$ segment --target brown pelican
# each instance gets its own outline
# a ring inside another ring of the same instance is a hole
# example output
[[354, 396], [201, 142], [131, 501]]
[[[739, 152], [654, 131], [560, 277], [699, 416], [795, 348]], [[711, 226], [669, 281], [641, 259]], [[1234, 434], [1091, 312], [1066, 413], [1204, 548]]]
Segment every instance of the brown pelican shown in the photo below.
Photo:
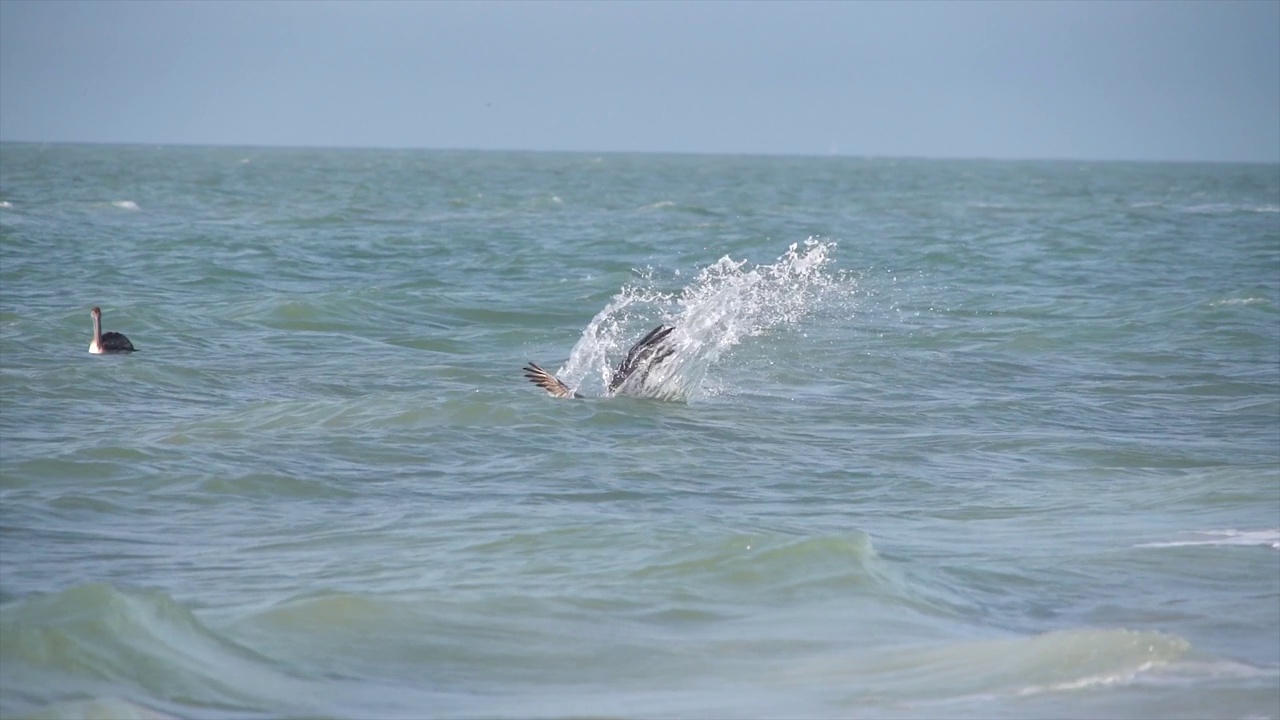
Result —
[[[676, 349], [663, 344], [675, 327], [660, 324], [632, 346], [609, 380], [607, 395], [612, 396], [633, 375], [641, 379], [648, 373], [650, 369], [672, 354]], [[526, 377], [532, 382], [545, 390], [551, 395], [558, 398], [576, 398], [580, 397], [577, 393], [558, 378], [535, 363], [529, 362], [523, 369]]]
[[101, 329], [101, 309], [96, 306], [91, 309], [91, 315], [93, 322], [93, 336], [88, 350], [92, 354], [134, 352], [135, 348], [126, 336], [117, 332], [111, 332], [103, 333]]

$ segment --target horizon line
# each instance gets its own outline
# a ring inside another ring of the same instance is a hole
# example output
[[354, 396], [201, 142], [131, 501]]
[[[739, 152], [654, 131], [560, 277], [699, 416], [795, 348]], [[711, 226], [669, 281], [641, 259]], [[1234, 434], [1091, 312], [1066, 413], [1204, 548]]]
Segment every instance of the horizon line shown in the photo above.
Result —
[[850, 153], [846, 152], [732, 152], [718, 151], [551, 149], [369, 145], [258, 144], [254, 143], [110, 141], [56, 140], [20, 140], [0, 138], [0, 145], [51, 145], [72, 146], [213, 148], [271, 150], [396, 151], [502, 153], [584, 155], [628, 155], [793, 158], [821, 158], [863, 160], [1024, 162], [1052, 162], [1184, 164], [1255, 165], [1280, 165], [1280, 160], [1158, 159], [1022, 156], [945, 155], [941, 156]]

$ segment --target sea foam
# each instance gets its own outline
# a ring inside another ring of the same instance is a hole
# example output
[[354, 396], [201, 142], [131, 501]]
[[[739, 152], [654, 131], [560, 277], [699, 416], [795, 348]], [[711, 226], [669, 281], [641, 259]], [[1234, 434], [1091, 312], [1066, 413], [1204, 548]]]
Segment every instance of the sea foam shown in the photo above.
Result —
[[1196, 531], [1190, 534], [1195, 537], [1175, 540], [1143, 543], [1135, 547], [1166, 547], [1243, 545], [1248, 546], [1263, 546], [1280, 550], [1280, 529], [1258, 530], [1229, 530], [1216, 530]]

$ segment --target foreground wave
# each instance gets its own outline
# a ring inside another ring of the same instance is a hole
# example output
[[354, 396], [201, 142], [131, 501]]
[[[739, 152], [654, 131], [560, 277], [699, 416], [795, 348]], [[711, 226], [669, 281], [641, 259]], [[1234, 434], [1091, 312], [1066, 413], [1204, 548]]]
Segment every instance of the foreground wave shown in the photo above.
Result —
[[[722, 634], [745, 619], [735, 608], [756, 594], [830, 610], [834, 630], [851, 611], [874, 616], [877, 606], [913, 607], [922, 619], [949, 614], [946, 605], [920, 599], [931, 591], [879, 556], [864, 533], [840, 537], [791, 539], [783, 535], [744, 535], [638, 555], [597, 585], [625, 582], [636, 589], [630, 602], [604, 592], [568, 592], [554, 583], [500, 592], [479, 609], [464, 585], [442, 595], [419, 591], [376, 594], [330, 591], [295, 596], [266, 607], [205, 618], [163, 592], [94, 584], [8, 603], [0, 611], [0, 679], [8, 688], [41, 687], [39, 694], [9, 693], [0, 713], [7, 717], [91, 717], [154, 718], [257, 714], [294, 718], [318, 714], [361, 717], [377, 710], [387, 716], [474, 714], [536, 716], [583, 714], [669, 715], [669, 693], [650, 687], [674, 682], [659, 667], [747, 682], [762, 694], [744, 694], [742, 707], [722, 703], [702, 709], [748, 716], [776, 716], [778, 689], [802, 687], [822, 705], [789, 705], [792, 712], [827, 716], [835, 707], [862, 716], [930, 717], [966, 706], [974, 715], [1016, 699], [1034, 717], [1038, 696], [1232, 676], [1257, 695], [1278, 673], [1195, 653], [1186, 639], [1161, 632], [1084, 628], [1017, 636], [899, 645], [841, 641], [842, 631], [805, 640], [742, 639], [740, 631]], [[459, 552], [497, 554], [523, 551], [533, 558], [573, 559], [581, 534], [562, 530], [510, 537]], [[566, 673], [613, 686], [609, 696], [576, 696], [547, 703], [542, 686]], [[510, 692], [479, 703], [468, 683], [478, 674], [503, 681]], [[542, 616], [542, 632], [500, 617]], [[382, 687], [395, 687], [395, 703], [380, 705], [376, 699]]]

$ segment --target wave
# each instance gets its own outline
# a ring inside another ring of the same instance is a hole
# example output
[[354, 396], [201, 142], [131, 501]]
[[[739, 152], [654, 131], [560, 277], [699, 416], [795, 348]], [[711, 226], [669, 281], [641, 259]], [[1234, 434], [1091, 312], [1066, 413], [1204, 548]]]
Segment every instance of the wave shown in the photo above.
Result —
[[133, 211], [138, 211], [140, 209], [136, 202], [129, 200], [118, 200], [110, 202], [112, 206], [121, 209]]
[[1250, 305], [1268, 302], [1266, 298], [1258, 297], [1245, 297], [1243, 298], [1229, 298], [1212, 302], [1211, 306], [1238, 305]]
[[1188, 214], [1206, 214], [1210, 215], [1236, 213], [1280, 213], [1280, 205], [1272, 204], [1265, 204], [1259, 205], [1219, 202], [1192, 204], [1169, 204], [1158, 201], [1141, 201], [1128, 204], [1130, 209], [1143, 209], [1154, 208]]
[[803, 245], [793, 244], [773, 264], [755, 265], [726, 256], [699, 271], [694, 280], [677, 293], [660, 290], [650, 272], [640, 282], [623, 287], [589, 323], [557, 375], [573, 387], [606, 387], [614, 366], [631, 341], [660, 322], [676, 327], [669, 340], [676, 351], [649, 372], [642, 385], [627, 394], [666, 400], [688, 400], [701, 390], [708, 371], [725, 353], [746, 338], [799, 323], [823, 305], [833, 294], [845, 295], [853, 286], [847, 279], [829, 270], [835, 243], [808, 238]]
[[1187, 214], [1204, 215], [1211, 215], [1241, 213], [1275, 213], [1280, 212], [1280, 206], [1272, 204], [1254, 205], [1246, 205], [1222, 202], [1206, 203], [1192, 205], [1178, 205], [1171, 208], [1176, 211]]
[[[740, 679], [762, 690], [761, 700], [794, 702], [815, 693], [866, 716], [889, 707], [916, 716], [952, 715], [964, 703], [999, 710], [1025, 698], [1065, 696], [1082, 689], [1159, 684], [1199, 685], [1207, 679], [1240, 678], [1253, 685], [1276, 678], [1274, 669], [1194, 654], [1188, 640], [1161, 632], [1090, 628], [1059, 630], [1032, 635], [885, 647], [880, 629], [870, 624], [852, 635], [839, 629], [847, 618], [892, 625], [903, 616], [874, 614], [908, 600], [865, 533], [854, 531], [821, 538], [774, 533], [732, 535], [643, 556], [635, 566], [598, 577], [608, 588], [622, 582], [633, 591], [624, 596], [562, 584], [553, 568], [572, 563], [600, 536], [585, 528], [514, 535], [456, 550], [464, 553], [505, 552], [524, 545], [546, 582], [513, 586], [508, 572], [474, 577], [447, 593], [423, 591], [418, 573], [400, 593], [317, 590], [227, 613], [215, 628], [161, 591], [120, 590], [102, 583], [10, 602], [0, 608], [0, 716], [157, 718], [193, 716], [415, 716], [412, 708], [433, 707], [440, 716], [601, 714], [617, 706], [597, 695], [570, 695], [556, 712], [532, 712], [472, 693], [505, 681], [513, 688], [510, 703], [528, 702], [559, 681], [611, 688], [611, 699], [631, 689], [636, 714], [653, 713], [659, 700], [622, 678], [679, 685], [669, 668], [692, 658], [688, 672], [706, 672], [703, 656], [732, 669], [730, 651], [748, 654]], [[831, 612], [830, 625], [811, 634], [740, 632], [755, 621], [743, 598], [769, 596], [771, 606]], [[586, 629], [603, 623], [611, 628], [599, 636]], [[833, 714], [826, 703], [809, 711]]]
[[23, 715], [28, 720], [118, 720], [176, 720], [174, 716], [125, 699], [110, 697], [103, 697], [87, 700], [79, 700], [53, 703]]
[[1194, 531], [1190, 533], [1193, 537], [1182, 539], [1144, 543], [1136, 545], [1135, 547], [1176, 547], [1199, 546], [1262, 546], [1280, 550], [1280, 529], [1256, 530], [1251, 531], [1229, 529], [1225, 530], [1216, 530]]
[[667, 200], [663, 200], [651, 204], [642, 206], [638, 208], [641, 211], [647, 211], [668, 210], [703, 217], [718, 217], [720, 213], [709, 208], [698, 205], [679, 204], [674, 201]]
[[1089, 687], [1128, 684], [1143, 674], [1171, 664], [1187, 656], [1192, 646], [1183, 638], [1158, 632], [1117, 629], [1075, 629], [1052, 631], [1026, 637], [965, 641], [933, 647], [910, 647], [879, 650], [856, 657], [825, 657], [819, 664], [793, 669], [785, 678], [792, 682], [827, 682], [836, 677], [858, 677], [860, 684], [876, 688], [876, 700], [927, 704], [940, 701], [993, 700], [1022, 697]]
[[[311, 684], [280, 672], [273, 661], [208, 628], [181, 604], [160, 591], [124, 591], [105, 584], [91, 584], [44, 596], [35, 596], [0, 607], [0, 687], [27, 688], [32, 697], [41, 692], [41, 700], [62, 702], [91, 696], [126, 715], [148, 716], [143, 711], [181, 715], [183, 706], [196, 705], [230, 708], [250, 708], [271, 697], [283, 707], [296, 706], [296, 698], [305, 698]], [[28, 714], [36, 709], [10, 707], [12, 696], [5, 692], [5, 706], [0, 708], [0, 715]], [[87, 712], [93, 704], [67, 707], [70, 716], [76, 707]], [[122, 711], [131, 705], [136, 711]]]
[[631, 576], [639, 582], [648, 583], [659, 580], [688, 587], [713, 588], [732, 597], [742, 592], [780, 596], [793, 596], [816, 592], [820, 594], [856, 586], [873, 593], [899, 596], [901, 589], [893, 578], [894, 568], [883, 561], [873, 548], [870, 535], [855, 531], [839, 536], [790, 538], [782, 535], [735, 536], [664, 553], [631, 570]]

